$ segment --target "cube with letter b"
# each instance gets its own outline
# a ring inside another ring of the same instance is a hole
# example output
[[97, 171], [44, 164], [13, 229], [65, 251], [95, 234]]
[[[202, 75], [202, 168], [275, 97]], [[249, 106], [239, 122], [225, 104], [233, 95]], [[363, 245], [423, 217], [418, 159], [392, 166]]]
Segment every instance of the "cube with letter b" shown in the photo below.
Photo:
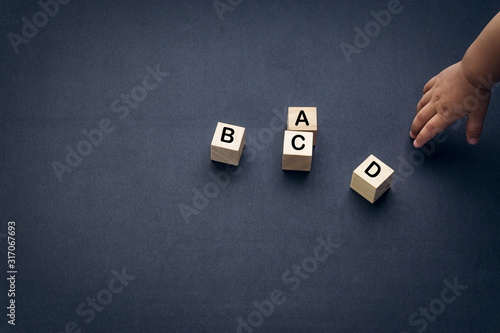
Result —
[[211, 144], [211, 160], [237, 166], [239, 163], [245, 140], [245, 128], [233, 125], [218, 122]]
[[350, 187], [369, 201], [373, 203], [384, 193], [389, 189], [394, 175], [394, 170], [389, 167], [380, 160], [371, 154], [362, 164], [355, 169], [353, 173]]
[[304, 131], [313, 133], [313, 145], [317, 144], [316, 143], [317, 131], [317, 107], [289, 107], [288, 111], [287, 130], [292, 131]]
[[284, 138], [282, 165], [282, 170], [310, 171], [311, 169], [313, 150], [313, 133], [309, 132], [289, 131], [285, 131]]

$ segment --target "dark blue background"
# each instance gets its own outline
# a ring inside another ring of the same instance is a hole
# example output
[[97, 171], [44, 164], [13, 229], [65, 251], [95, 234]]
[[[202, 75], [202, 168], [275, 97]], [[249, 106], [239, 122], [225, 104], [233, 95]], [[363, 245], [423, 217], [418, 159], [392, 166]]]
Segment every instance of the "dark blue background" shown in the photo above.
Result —
[[[372, 19], [369, 11], [386, 9], [388, 1], [244, 1], [219, 19], [212, 1], [73, 1], [62, 8], [16, 55], [7, 38], [8, 32], [20, 33], [23, 15], [30, 20], [40, 8], [34, 0], [1, 2], [0, 53], [0, 133], [0, 232], [6, 234], [8, 220], [17, 221], [17, 326], [12, 330], [2, 313], [1, 329], [20, 332], [62, 332], [67, 321], [75, 321], [83, 332], [236, 332], [236, 317], [246, 318], [255, 308], [252, 302], [266, 300], [274, 289], [282, 289], [287, 300], [254, 331], [271, 332], [416, 332], [419, 327], [409, 325], [409, 316], [440, 296], [444, 279], [469, 286], [426, 328], [426, 332], [498, 332], [500, 328], [499, 168], [500, 94], [494, 91], [480, 145], [471, 148], [465, 140], [465, 123], [447, 130], [445, 139], [429, 157], [415, 152], [408, 134], [424, 84], [441, 70], [460, 60], [469, 45], [500, 8], [497, 1], [401, 1], [403, 9], [349, 64], [338, 45], [342, 42], [353, 44], [355, 26], [363, 28]], [[209, 174], [226, 170], [224, 166], [210, 161], [210, 143], [218, 120], [246, 128], [247, 142], [237, 175], [187, 224], [180, 212], [180, 204], [193, 205], [194, 193], [212, 181]], [[317, 106], [319, 133], [311, 172], [307, 175], [281, 171], [282, 131], [268, 131], [288, 106]], [[373, 205], [348, 188], [353, 170], [371, 153], [396, 170], [397, 180], [390, 191]], [[67, 145], [75, 149], [84, 129], [90, 130], [107, 117], [116, 128], [75, 169], [59, 182], [50, 164], [65, 161]], [[75, 311], [79, 304], [108, 286], [113, 271], [123, 269], [136, 278], [88, 325]], [[282, 274], [312, 255], [318, 237], [329, 237], [341, 246], [293, 291], [281, 279]], [[169, 74], [124, 120], [111, 110], [111, 103], [122, 94], [129, 94], [156, 65]], [[7, 307], [6, 279], [0, 279], [1, 309]], [[0, 239], [1, 267], [6, 267], [6, 238]], [[412, 170], [404, 166], [402, 160], [413, 161]]]

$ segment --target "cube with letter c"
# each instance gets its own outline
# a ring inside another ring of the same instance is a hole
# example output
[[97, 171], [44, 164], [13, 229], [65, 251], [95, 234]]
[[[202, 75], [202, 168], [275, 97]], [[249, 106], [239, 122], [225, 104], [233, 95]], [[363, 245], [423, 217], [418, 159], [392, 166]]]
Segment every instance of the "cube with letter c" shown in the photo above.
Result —
[[282, 167], [283, 170], [310, 171], [311, 169], [313, 150], [313, 132], [289, 131], [285, 131], [283, 148]]
[[370, 155], [364, 162], [355, 169], [353, 173], [350, 187], [369, 201], [373, 203], [384, 193], [389, 189], [394, 175], [394, 170], [389, 167], [384, 163], [373, 155]]
[[243, 149], [245, 140], [245, 128], [243, 127], [218, 122], [211, 144], [211, 160], [228, 164], [238, 166]]

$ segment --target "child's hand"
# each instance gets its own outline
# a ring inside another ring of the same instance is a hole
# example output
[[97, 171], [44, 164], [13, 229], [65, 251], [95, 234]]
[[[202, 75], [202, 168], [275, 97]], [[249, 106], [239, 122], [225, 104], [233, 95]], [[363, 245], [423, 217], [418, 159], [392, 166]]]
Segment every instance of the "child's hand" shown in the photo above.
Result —
[[482, 130], [483, 124], [490, 98], [490, 90], [478, 88], [467, 79], [462, 68], [462, 61], [447, 68], [428, 82], [424, 87], [423, 96], [417, 106], [417, 114], [411, 127], [410, 135], [414, 139], [414, 147], [419, 148], [455, 121], [468, 116], [466, 127], [466, 134], [468, 142], [472, 145], [477, 144]]

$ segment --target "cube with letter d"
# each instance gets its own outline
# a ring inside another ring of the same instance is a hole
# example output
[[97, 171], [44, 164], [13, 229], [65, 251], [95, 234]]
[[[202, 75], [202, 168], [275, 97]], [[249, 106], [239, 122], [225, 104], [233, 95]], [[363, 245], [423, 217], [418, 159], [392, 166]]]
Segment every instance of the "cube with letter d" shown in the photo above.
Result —
[[245, 140], [245, 128], [224, 123], [218, 122], [211, 144], [211, 160], [233, 165], [238, 166], [243, 149]]
[[355, 169], [353, 173], [350, 187], [369, 201], [373, 203], [384, 193], [389, 189], [394, 175], [394, 170], [389, 167], [373, 155], [370, 155], [362, 164]]
[[285, 131], [284, 138], [282, 162], [282, 170], [308, 171], [311, 170], [313, 151], [313, 133], [309, 132], [289, 131]]
[[313, 133], [313, 145], [315, 146], [316, 142], [317, 132], [317, 107], [289, 107], [288, 111], [287, 130], [292, 131], [304, 131]]

